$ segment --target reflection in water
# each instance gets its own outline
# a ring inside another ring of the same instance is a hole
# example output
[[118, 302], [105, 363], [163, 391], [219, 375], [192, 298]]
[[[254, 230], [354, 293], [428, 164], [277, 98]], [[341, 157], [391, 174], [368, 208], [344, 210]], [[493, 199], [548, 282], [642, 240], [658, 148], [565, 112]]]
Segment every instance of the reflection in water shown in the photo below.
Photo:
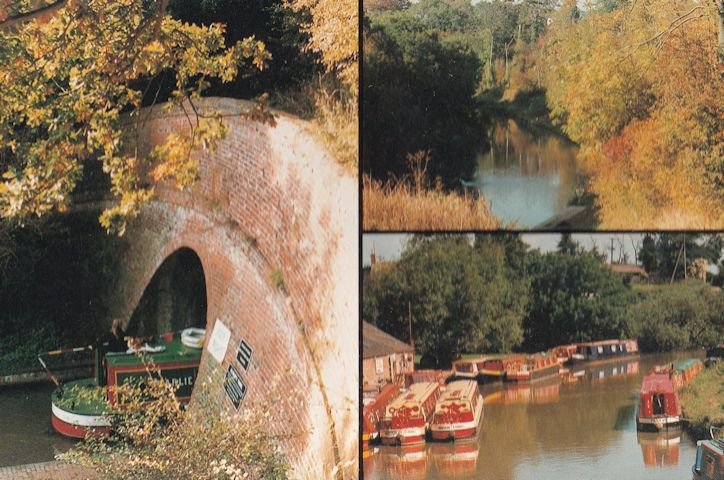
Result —
[[691, 352], [673, 355], [650, 355], [623, 361], [614, 361], [574, 370], [562, 375], [562, 381], [549, 380], [520, 385], [493, 383], [480, 386], [485, 402], [485, 414], [481, 431], [473, 444], [429, 443], [419, 446], [414, 456], [395, 447], [374, 447], [375, 453], [364, 459], [365, 478], [374, 480], [413, 479], [553, 480], [574, 479], [658, 480], [690, 478], [690, 466], [694, 463], [696, 447], [684, 431], [677, 445], [674, 437], [668, 437], [665, 448], [656, 437], [651, 444], [648, 438], [637, 435], [635, 423], [635, 409], [642, 377], [656, 365], [670, 362], [676, 358], [691, 357]]
[[576, 185], [576, 155], [579, 148], [567, 140], [553, 134], [544, 133], [535, 135], [522, 129], [511, 119], [505, 123], [497, 123], [492, 136], [490, 150], [480, 153], [478, 160], [478, 168], [472, 184], [479, 189], [492, 204], [492, 212], [504, 221], [515, 221], [521, 227], [534, 227], [563, 210], [571, 199]]
[[644, 463], [648, 467], [675, 466], [679, 464], [679, 448], [681, 441], [681, 429], [672, 429], [659, 432], [637, 432], [637, 436], [638, 442], [641, 447]]

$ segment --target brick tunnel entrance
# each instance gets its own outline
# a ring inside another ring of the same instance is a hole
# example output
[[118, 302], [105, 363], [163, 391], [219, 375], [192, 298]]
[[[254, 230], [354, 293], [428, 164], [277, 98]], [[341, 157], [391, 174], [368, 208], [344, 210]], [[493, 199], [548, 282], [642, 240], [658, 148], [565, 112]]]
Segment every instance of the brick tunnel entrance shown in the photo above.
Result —
[[142, 336], [155, 335], [167, 332], [177, 332], [188, 327], [206, 328], [207, 295], [204, 271], [200, 258], [194, 250], [185, 247], [177, 250], [167, 257], [160, 266], [145, 289], [137, 307], [131, 316], [127, 330], [129, 334]]

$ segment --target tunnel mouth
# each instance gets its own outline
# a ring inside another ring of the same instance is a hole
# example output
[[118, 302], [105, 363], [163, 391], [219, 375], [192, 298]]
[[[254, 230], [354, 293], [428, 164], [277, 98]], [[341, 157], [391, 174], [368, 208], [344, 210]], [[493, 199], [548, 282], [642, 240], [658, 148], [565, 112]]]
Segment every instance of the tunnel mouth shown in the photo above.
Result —
[[132, 313], [126, 330], [127, 334], [135, 336], [149, 336], [158, 335], [168, 332], [178, 332], [188, 327], [205, 328], [207, 312], [207, 294], [204, 270], [200, 258], [192, 248], [183, 247], [170, 254], [160, 265], [146, 287], [137, 306]]

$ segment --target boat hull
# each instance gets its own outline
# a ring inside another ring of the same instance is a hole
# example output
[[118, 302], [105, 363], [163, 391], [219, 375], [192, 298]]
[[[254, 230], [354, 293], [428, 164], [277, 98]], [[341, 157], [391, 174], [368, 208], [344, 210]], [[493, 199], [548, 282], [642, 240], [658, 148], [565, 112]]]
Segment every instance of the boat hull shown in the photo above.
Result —
[[425, 442], [425, 426], [421, 427], [413, 427], [398, 429], [392, 429], [384, 430], [380, 433], [381, 443], [384, 445], [401, 445], [401, 446], [417, 444]]
[[111, 426], [109, 419], [104, 415], [86, 415], [70, 412], [52, 404], [52, 408], [51, 423], [55, 431], [62, 435], [73, 438], [85, 438], [87, 434], [97, 437], [109, 435]]
[[637, 417], [637, 430], [644, 432], [656, 432], [664, 430], [676, 429], [681, 427], [681, 419], [679, 415], [671, 416], [665, 416], [650, 417]]

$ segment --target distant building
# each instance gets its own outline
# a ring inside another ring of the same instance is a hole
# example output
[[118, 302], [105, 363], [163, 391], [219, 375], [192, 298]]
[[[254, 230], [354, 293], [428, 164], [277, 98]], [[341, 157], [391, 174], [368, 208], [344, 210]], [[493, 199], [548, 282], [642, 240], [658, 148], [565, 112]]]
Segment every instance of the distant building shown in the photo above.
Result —
[[609, 267], [616, 273], [623, 278], [633, 283], [641, 282], [648, 280], [648, 275], [644, 268], [638, 265], [630, 264], [615, 264], [609, 264]]
[[404, 384], [406, 375], [412, 373], [414, 369], [414, 348], [363, 320], [363, 391], [375, 390], [386, 383], [395, 383]]

